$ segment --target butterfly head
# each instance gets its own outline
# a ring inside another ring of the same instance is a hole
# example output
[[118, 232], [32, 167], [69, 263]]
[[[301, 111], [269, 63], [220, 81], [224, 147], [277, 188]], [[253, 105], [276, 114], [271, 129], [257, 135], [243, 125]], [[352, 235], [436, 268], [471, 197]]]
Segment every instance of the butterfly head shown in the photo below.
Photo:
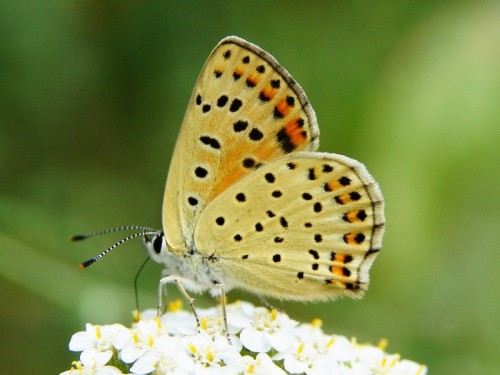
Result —
[[150, 257], [155, 261], [159, 263], [164, 263], [165, 257], [169, 254], [166, 243], [163, 231], [160, 231], [155, 233], [150, 233], [144, 234], [143, 239], [143, 243]]

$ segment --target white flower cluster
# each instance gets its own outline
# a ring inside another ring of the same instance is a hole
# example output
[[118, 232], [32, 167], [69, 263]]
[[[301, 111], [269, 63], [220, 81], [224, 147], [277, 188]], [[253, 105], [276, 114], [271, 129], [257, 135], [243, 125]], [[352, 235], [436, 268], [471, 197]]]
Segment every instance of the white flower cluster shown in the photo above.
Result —
[[158, 318], [153, 310], [143, 312], [140, 320], [130, 328], [117, 324], [102, 326], [87, 324], [85, 331], [73, 334], [69, 346], [70, 350], [81, 352], [80, 361], [73, 362], [72, 368], [60, 375], [92, 374], [101, 375], [132, 374], [250, 374], [257, 375], [280, 374], [405, 374], [426, 375], [427, 367], [411, 361], [403, 360], [396, 354], [387, 354], [379, 347], [359, 344], [342, 336], [325, 334], [321, 329], [321, 322], [316, 320], [309, 324], [300, 324], [281, 312], [255, 306], [246, 302], [237, 302], [227, 306], [229, 341], [224, 332], [224, 323], [219, 311], [215, 308], [197, 311], [200, 317], [200, 329], [196, 326], [193, 314], [182, 309], [178, 301], [169, 306], [169, 311]]

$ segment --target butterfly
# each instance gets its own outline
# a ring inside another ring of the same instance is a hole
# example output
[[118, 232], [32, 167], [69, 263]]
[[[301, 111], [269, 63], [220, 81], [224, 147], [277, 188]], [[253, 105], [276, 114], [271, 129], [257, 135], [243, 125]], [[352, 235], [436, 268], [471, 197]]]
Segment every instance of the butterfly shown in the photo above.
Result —
[[369, 285], [369, 270], [381, 247], [384, 228], [384, 201], [377, 183], [362, 164], [346, 156], [316, 151], [319, 145], [319, 130], [315, 114], [302, 88], [271, 55], [255, 45], [235, 36], [229, 36], [219, 42], [204, 65], [192, 93], [172, 157], [164, 195], [162, 217], [163, 231], [142, 227], [124, 227], [115, 229], [139, 229], [140, 232], [128, 237], [81, 265], [87, 267], [125, 240], [141, 235], [152, 259], [162, 264], [164, 268], [158, 291], [160, 302], [165, 284], [174, 282], [192, 305], [188, 291], [224, 297], [226, 292], [235, 288], [242, 289], [262, 297], [301, 301], [333, 300], [343, 296], [361, 298]]

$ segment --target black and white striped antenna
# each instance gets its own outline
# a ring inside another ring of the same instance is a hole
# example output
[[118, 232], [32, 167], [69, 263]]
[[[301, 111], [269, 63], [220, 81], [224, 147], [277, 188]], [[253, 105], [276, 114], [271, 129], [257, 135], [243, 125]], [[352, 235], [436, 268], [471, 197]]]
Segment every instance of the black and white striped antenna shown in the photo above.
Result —
[[138, 226], [121, 226], [119, 227], [113, 228], [92, 232], [85, 234], [75, 235], [71, 237], [71, 241], [79, 241], [93, 237], [120, 231], [133, 230], [139, 230], [140, 232], [130, 235], [122, 239], [109, 247], [108, 248], [92, 258], [80, 264], [80, 268], [83, 269], [98, 261], [99, 260], [111, 251], [125, 242], [134, 238], [141, 236], [150, 234], [153, 235], [159, 233], [156, 229], [148, 227]]

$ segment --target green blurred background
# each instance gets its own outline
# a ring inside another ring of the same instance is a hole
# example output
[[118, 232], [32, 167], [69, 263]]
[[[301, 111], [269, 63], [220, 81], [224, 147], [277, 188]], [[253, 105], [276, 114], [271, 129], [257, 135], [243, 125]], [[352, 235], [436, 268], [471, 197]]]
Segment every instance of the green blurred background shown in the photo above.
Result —
[[[104, 237], [72, 245], [67, 239], [72, 234], [127, 224], [160, 226], [163, 190], [172, 149], [194, 82], [208, 54], [221, 38], [234, 33], [273, 53], [303, 87], [316, 110], [321, 130], [321, 150], [344, 154], [364, 162], [379, 182], [386, 200], [387, 229], [383, 249], [372, 270], [372, 285], [364, 301], [306, 304], [273, 302], [297, 319], [323, 318], [326, 331], [376, 343], [382, 337], [389, 339], [389, 351], [428, 365], [433, 374], [492, 374], [500, 369], [498, 209], [500, 117], [500, 3], [496, 1], [356, 1], [313, 2], [261, 1], [244, 2], [88, 1], [27, 1], [0, 2], [0, 212], [1, 352], [2, 374], [55, 374], [68, 368], [78, 354], [67, 351], [70, 336], [84, 327], [84, 322], [129, 324], [134, 303], [133, 278], [145, 255], [138, 240], [129, 242], [86, 271], [80, 271], [77, 265], [106, 247], [122, 235]], [[160, 267], [151, 263], [140, 277], [141, 308], [152, 307]], [[198, 298], [198, 306], [213, 306], [208, 298]], [[256, 301], [247, 295], [230, 292], [229, 299], [242, 297]]]

